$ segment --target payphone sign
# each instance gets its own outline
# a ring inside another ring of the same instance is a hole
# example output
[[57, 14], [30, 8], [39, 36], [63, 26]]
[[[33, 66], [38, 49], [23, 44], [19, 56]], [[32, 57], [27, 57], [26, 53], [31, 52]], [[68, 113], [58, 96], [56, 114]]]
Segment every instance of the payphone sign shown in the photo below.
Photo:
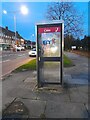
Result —
[[47, 33], [56, 32], [60, 32], [61, 31], [60, 27], [47, 27], [43, 28], [39, 28], [39, 31], [37, 32], [42, 33]]

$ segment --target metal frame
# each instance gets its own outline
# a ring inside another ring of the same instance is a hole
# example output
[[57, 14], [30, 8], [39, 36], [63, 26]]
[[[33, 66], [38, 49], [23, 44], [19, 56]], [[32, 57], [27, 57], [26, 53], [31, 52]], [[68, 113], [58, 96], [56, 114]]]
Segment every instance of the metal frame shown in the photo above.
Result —
[[[36, 36], [37, 40], [36, 44], [37, 48], [37, 75], [38, 87], [41, 87], [45, 84], [61, 84], [62, 86], [63, 82], [63, 48], [62, 44], [64, 44], [64, 21], [60, 20], [56, 21], [58, 20], [56, 20], [51, 22], [40, 23], [36, 24]], [[61, 45], [60, 50], [61, 48], [60, 52], [61, 50], [61, 56], [59, 57], [40, 57], [39, 54], [39, 48], [38, 33], [38, 28], [41, 27], [48, 27], [57, 26], [57, 25], [61, 26], [61, 33], [60, 31], [61, 35]], [[60, 79], [60, 83], [58, 82], [59, 83], [54, 82], [56, 83], [52, 82], [44, 82], [40, 81], [40, 69], [42, 65], [41, 63], [45, 62], [43, 61], [48, 61], [55, 62], [53, 61], [57, 62], [55, 61], [59, 62], [59, 60], [61, 64], [60, 69], [61, 78]]]

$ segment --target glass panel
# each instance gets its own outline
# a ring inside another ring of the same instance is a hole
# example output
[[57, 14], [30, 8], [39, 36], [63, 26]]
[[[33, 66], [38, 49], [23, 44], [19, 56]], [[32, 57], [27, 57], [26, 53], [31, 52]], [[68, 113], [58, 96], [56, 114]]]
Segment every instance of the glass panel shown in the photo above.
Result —
[[[58, 59], [56, 58], [61, 57], [61, 50], [60, 52], [61, 48], [60, 50], [61, 46], [61, 26], [59, 25], [55, 26], [49, 26], [51, 27], [45, 26], [45, 27], [43, 26], [42, 28], [42, 26], [38, 28], [38, 35], [39, 55], [38, 57], [40, 58], [39, 63], [39, 78], [41, 82], [44, 82], [51, 83], [49, 82], [53, 83], [51, 82], [56, 83], [60, 83], [61, 74], [60, 65], [61, 65], [60, 61], [53, 62], [53, 58], [54, 58]], [[47, 59], [45, 59], [47, 56], [48, 60], [48, 61], [44, 61]], [[52, 60], [49, 58], [52, 57]], [[49, 61], [50, 59], [52, 61]], [[44, 59], [41, 59], [42, 58]]]
[[38, 41], [39, 39], [39, 52], [40, 52], [39, 56], [42, 57], [60, 57], [61, 56], [60, 54], [61, 52], [60, 53], [61, 41], [60, 39], [61, 37], [60, 27], [48, 27], [44, 28], [39, 28]]
[[43, 74], [44, 82], [53, 82], [56, 83], [54, 82], [58, 83], [56, 82], [60, 83], [60, 62], [44, 62], [43, 70]]
[[40, 62], [39, 67], [39, 76], [40, 82], [44, 82], [44, 76], [43, 78], [44, 73], [43, 75], [44, 66], [43, 68], [44, 64], [43, 62]]
[[60, 39], [59, 41], [60, 37], [60, 33], [43, 33], [41, 37], [42, 37], [42, 42], [43, 46], [42, 44], [43, 51], [44, 53], [43, 52], [43, 57], [59, 57], [60, 55]]

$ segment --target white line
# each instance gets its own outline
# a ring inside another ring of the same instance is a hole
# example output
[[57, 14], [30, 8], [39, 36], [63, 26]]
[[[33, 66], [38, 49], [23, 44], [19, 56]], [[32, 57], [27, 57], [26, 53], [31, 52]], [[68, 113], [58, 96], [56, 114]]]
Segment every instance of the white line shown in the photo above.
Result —
[[8, 60], [2, 61], [0, 61], [0, 63], [5, 62], [11, 61], [9, 59]]
[[11, 54], [7, 55], [2, 55], [2, 57], [5, 57], [13, 55]]
[[24, 56], [26, 54], [19, 54], [21, 55], [17, 55], [20, 56]]
[[3, 61], [1, 62], [6, 62], [10, 61], [9, 58], [8, 60]]
[[19, 57], [23, 55], [18, 55]]

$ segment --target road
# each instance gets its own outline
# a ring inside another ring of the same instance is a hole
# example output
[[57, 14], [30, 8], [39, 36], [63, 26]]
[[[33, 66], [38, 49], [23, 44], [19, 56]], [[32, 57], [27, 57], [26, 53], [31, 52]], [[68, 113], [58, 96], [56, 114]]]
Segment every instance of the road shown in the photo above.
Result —
[[0, 54], [0, 66], [1, 70], [0, 71], [1, 71], [0, 76], [3, 76], [8, 74], [13, 70], [19, 66], [27, 62], [33, 58], [30, 58], [28, 55], [28, 51], [19, 51], [15, 52], [9, 51], [4, 52], [6, 51], [2, 52], [2, 54]]

